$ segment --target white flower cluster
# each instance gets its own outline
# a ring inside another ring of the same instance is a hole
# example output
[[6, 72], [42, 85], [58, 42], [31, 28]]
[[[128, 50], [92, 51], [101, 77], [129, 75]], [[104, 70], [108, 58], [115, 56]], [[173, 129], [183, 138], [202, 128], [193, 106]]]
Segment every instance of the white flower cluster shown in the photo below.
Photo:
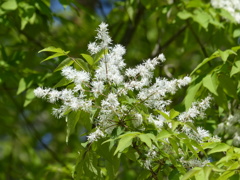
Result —
[[202, 167], [206, 166], [209, 162], [210, 164], [210, 161], [209, 160], [205, 160], [195, 159], [184, 160], [183, 156], [180, 160], [180, 161], [184, 166], [186, 168]]
[[[165, 61], [165, 57], [162, 53], [157, 57], [145, 61], [141, 64], [133, 68], [125, 68], [126, 64], [124, 62], [123, 56], [126, 52], [125, 48], [120, 45], [111, 45], [112, 41], [108, 33], [107, 24], [101, 23], [97, 31], [96, 41], [88, 45], [88, 50], [93, 57], [100, 57], [97, 67], [92, 68], [90, 72], [76, 70], [71, 66], [64, 67], [61, 71], [62, 76], [71, 83], [67, 88], [60, 90], [39, 87], [33, 91], [37, 97], [46, 99], [51, 103], [61, 102], [61, 107], [53, 109], [53, 114], [57, 117], [62, 117], [71, 111], [83, 110], [89, 113], [91, 118], [90, 121], [96, 126], [95, 131], [88, 135], [88, 142], [92, 143], [111, 134], [115, 128], [120, 126], [128, 131], [143, 131], [146, 124], [153, 124], [159, 133], [166, 123], [170, 129], [172, 127], [171, 123], [165, 119], [163, 115], [156, 115], [155, 111], [160, 111], [168, 115], [170, 114], [166, 108], [172, 101], [166, 100], [168, 95], [176, 93], [177, 90], [187, 85], [191, 82], [191, 78], [187, 76], [182, 79], [167, 80], [166, 78], [157, 78], [153, 81], [153, 71], [157, 65]], [[186, 112], [179, 115], [178, 120], [183, 123], [187, 122], [191, 122], [198, 116], [203, 116], [203, 112], [209, 107], [210, 98], [208, 97], [200, 102], [194, 103], [192, 107]], [[194, 133], [186, 127], [180, 133], [184, 132], [194, 139], [197, 135], [199, 143], [206, 137], [210, 136], [206, 130], [200, 128]], [[144, 165], [148, 170], [152, 161], [155, 157], [157, 153], [157, 149], [152, 149], [147, 154], [148, 157]], [[149, 115], [141, 109], [143, 107], [153, 113]], [[166, 142], [169, 140], [166, 137]]]
[[240, 23], [240, 0], [211, 0], [211, 3], [214, 8], [220, 8], [224, 9], [230, 13], [237, 23]]
[[181, 113], [178, 117], [179, 121], [184, 122], [193, 122], [193, 118], [194, 119], [198, 117], [199, 117], [203, 118], [205, 115], [204, 111], [210, 107], [210, 103], [211, 97], [209, 96], [207, 97], [200, 102], [194, 102], [192, 105], [188, 110], [188, 111]]
[[240, 125], [239, 127], [240, 121], [240, 110], [235, 110], [234, 114], [229, 116], [225, 121], [219, 124], [214, 133], [218, 135], [225, 136], [223, 137], [227, 139], [231, 139], [233, 140], [232, 143], [234, 146], [240, 146]]
[[154, 146], [150, 149], [149, 149], [147, 154], [146, 155], [147, 159], [143, 162], [143, 167], [149, 170], [151, 170], [149, 169], [153, 166], [151, 164], [153, 160], [157, 157], [157, 151], [155, 150], [157, 150], [156, 146], [152, 145]]

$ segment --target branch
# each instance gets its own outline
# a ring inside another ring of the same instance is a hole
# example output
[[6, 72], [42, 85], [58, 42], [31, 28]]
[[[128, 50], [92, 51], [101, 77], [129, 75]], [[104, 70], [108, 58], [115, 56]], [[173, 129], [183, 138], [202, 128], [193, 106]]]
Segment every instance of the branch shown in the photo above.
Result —
[[194, 30], [190, 22], [188, 21], [190, 20], [186, 20], [187, 23], [189, 28], [191, 31], [193, 35], [200, 47], [205, 57], [205, 58], [209, 57], [205, 48], [200, 39]]
[[157, 43], [157, 48], [154, 49], [152, 53], [152, 57], [154, 57], [159, 54], [173, 42], [178, 38], [176, 37], [180, 37], [178, 36], [185, 31], [188, 25], [185, 25], [183, 26], [171, 37], [161, 46], [158, 44]]
[[137, 12], [133, 20], [133, 22], [129, 21], [127, 28], [120, 43], [121, 44], [125, 46], [126, 48], [129, 43], [130, 43], [135, 32], [139, 23], [140, 23], [141, 18], [144, 13], [145, 8], [144, 7], [140, 2], [139, 5], [137, 8]]

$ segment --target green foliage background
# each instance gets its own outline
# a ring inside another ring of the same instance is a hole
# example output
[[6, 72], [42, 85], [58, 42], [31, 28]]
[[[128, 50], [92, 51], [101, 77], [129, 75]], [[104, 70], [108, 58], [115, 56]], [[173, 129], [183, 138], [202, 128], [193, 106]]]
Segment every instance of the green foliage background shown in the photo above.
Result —
[[[33, 90], [39, 86], [54, 86], [61, 78], [59, 74], [53, 76], [53, 71], [64, 57], [55, 58], [55, 61], [40, 62], [51, 54], [45, 53], [37, 54], [41, 49], [51, 46], [55, 46], [70, 52], [71, 57], [79, 57], [81, 53], [87, 53], [86, 49], [88, 42], [93, 40], [96, 28], [102, 20], [109, 24], [109, 31], [115, 43], [120, 43], [126, 47], [127, 53], [125, 57], [128, 66], [132, 66], [138, 64], [144, 59], [164, 53], [167, 59], [166, 63], [154, 73], [169, 78], [176, 78], [186, 75], [190, 75], [195, 79], [188, 89], [183, 90], [174, 97], [173, 106], [184, 100], [176, 109], [187, 109], [193, 101], [212, 93], [216, 103], [209, 111], [207, 120], [203, 122], [195, 122], [213, 133], [217, 125], [239, 105], [239, 75], [240, 69], [237, 39], [240, 34], [240, 29], [228, 12], [218, 9], [213, 9], [207, 1], [200, 0], [164, 1], [155, 0], [95, 1], [73, 0], [59, 0], [63, 10], [55, 11], [56, 7], [46, 0], [39, 1], [31, 0], [0, 0], [0, 69], [0, 161], [0, 179], [72, 179], [72, 171], [76, 161], [77, 153], [80, 148], [80, 136], [84, 131], [80, 124], [76, 127], [76, 133], [71, 136], [68, 146], [65, 142], [66, 132], [66, 124], [64, 119], [56, 119], [51, 114], [51, 105], [39, 99], [34, 98]], [[117, 178], [122, 179], [135, 179], [141, 170], [134, 162], [128, 163], [123, 161]], [[102, 2], [107, 2], [111, 9], [110, 13], [103, 13], [107, 6]], [[231, 138], [226, 137], [225, 142], [231, 144]]]

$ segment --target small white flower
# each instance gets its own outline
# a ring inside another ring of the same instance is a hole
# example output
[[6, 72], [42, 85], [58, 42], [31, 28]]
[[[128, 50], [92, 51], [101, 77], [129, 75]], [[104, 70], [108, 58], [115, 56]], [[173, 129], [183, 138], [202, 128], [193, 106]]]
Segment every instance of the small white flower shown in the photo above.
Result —
[[101, 47], [99, 45], [98, 46], [96, 42], [91, 42], [93, 43], [89, 43], [88, 46], [88, 51], [91, 52], [89, 53], [93, 55], [98, 53], [101, 49]]
[[48, 94], [50, 90], [49, 88], [46, 89], [39, 87], [35, 89], [34, 92], [35, 96], [41, 98], [45, 98]]
[[102, 137], [104, 137], [104, 134], [98, 127], [95, 132], [92, 133], [88, 136], [87, 137], [89, 142], [91, 143], [95, 141], [96, 141]]
[[133, 125], [135, 128], [139, 127], [142, 123], [143, 122], [143, 118], [141, 114], [137, 113], [135, 113], [134, 116], [135, 117], [132, 121]]

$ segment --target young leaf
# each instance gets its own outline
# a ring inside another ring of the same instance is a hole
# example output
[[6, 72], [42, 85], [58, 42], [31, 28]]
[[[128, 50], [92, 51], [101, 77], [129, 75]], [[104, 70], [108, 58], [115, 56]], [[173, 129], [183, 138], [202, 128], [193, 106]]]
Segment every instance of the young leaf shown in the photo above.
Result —
[[152, 148], [152, 142], [150, 138], [147, 134], [141, 134], [136, 137], [139, 137], [142, 142], [146, 143], [146, 145], [150, 148]]
[[175, 109], [171, 109], [170, 112], [170, 119], [173, 119], [180, 114], [179, 112], [174, 110]]
[[217, 90], [218, 86], [218, 81], [217, 77], [215, 73], [211, 74], [209, 74], [205, 77], [203, 79], [203, 86], [205, 87], [211, 92], [217, 96], [218, 96]]
[[94, 64], [94, 60], [93, 59], [90, 55], [86, 54], [81, 54], [85, 60], [90, 64], [88, 65], [93, 65]]
[[121, 138], [119, 141], [117, 148], [114, 153], [115, 156], [118, 152], [121, 152], [132, 144], [133, 137], [134, 139], [138, 133], [139, 135], [138, 131], [137, 133], [135, 132], [132, 132], [124, 134], [118, 137]]

